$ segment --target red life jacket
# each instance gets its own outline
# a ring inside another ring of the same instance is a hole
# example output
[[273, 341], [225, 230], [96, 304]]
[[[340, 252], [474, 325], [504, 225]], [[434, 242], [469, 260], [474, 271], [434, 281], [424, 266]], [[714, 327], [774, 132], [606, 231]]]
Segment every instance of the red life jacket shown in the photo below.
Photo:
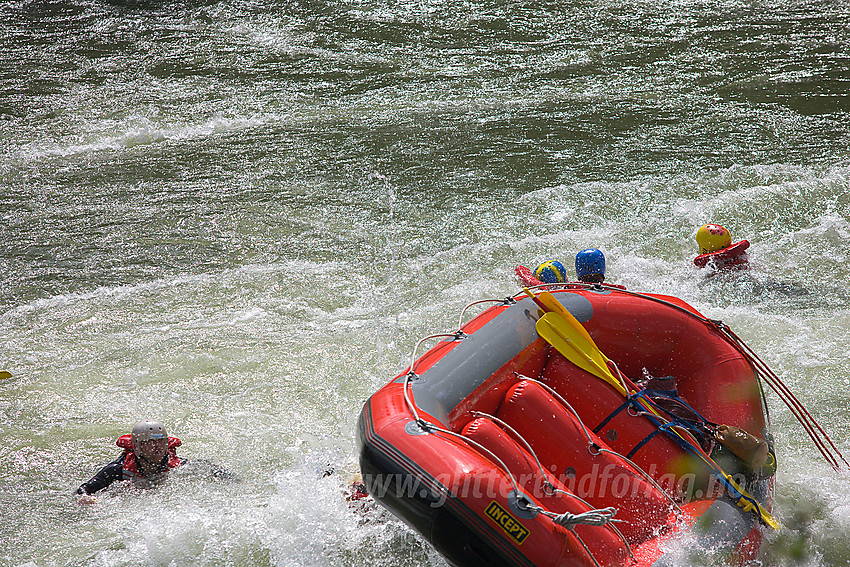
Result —
[[748, 262], [748, 258], [745, 252], [750, 245], [749, 240], [742, 240], [729, 246], [713, 252], [701, 254], [694, 258], [694, 264], [701, 268], [705, 267], [709, 262], [713, 262], [718, 267], [744, 267]]
[[[124, 449], [123, 480], [132, 480], [144, 478], [138, 467], [138, 460], [133, 447], [131, 435], [126, 433], [118, 438], [116, 445]], [[182, 462], [176, 454], [176, 448], [182, 444], [179, 438], [173, 437], [168, 437], [168, 458], [166, 465], [168, 470], [175, 468], [181, 464]]]
[[[515, 269], [515, 273], [521, 285], [528, 287], [540, 286], [544, 284], [532, 274], [534, 273], [528, 268], [522, 265], [517, 265]], [[542, 289], [548, 289], [547, 287]]]

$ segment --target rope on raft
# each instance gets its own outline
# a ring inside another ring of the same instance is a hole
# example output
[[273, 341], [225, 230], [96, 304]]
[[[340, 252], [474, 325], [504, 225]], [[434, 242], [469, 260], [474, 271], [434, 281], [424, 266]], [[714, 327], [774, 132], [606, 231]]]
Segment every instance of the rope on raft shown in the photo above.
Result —
[[[671, 504], [677, 516], [681, 518], [683, 514], [681, 508], [674, 498], [665, 490], [641, 467], [636, 463], [622, 454], [607, 448], [601, 447], [595, 443], [588, 432], [587, 428], [577, 411], [555, 390], [546, 383], [515, 372], [515, 374], [518, 379], [536, 383], [541, 386], [557, 399], [576, 419], [584, 432], [586, 438], [588, 442], [588, 449], [593, 455], [603, 452], [610, 454], [626, 462], [630, 465], [650, 484], [657, 489], [659, 493], [665, 497]], [[539, 462], [535, 454], [535, 458], [539, 466]]]
[[[617, 521], [612, 519], [617, 511], [615, 507], [609, 507], [602, 509], [598, 509], [592, 510], [578, 514], [572, 514], [568, 512], [557, 515], [552, 515], [553, 522], [566, 528], [572, 531], [577, 525], [604, 526], [610, 521]], [[541, 511], [547, 515], [551, 514]]]
[[[536, 463], [545, 487], [551, 491], [551, 495], [560, 495], [575, 500], [592, 509], [577, 515], [566, 513], [559, 515], [548, 511], [530, 502], [526, 502], [526, 507], [552, 519], [554, 523], [561, 525], [572, 531], [572, 527], [568, 527], [565, 523], [569, 523], [568, 517], [572, 516], [586, 518], [591, 517], [582, 515], [600, 511], [593, 509], [589, 503], [574, 493], [557, 488], [549, 481], [536, 453], [528, 441], [506, 422], [492, 415], [477, 411], [472, 411], [471, 415], [488, 419], [501, 427], [511, 435], [523, 443]], [[597, 524], [586, 524], [606, 527], [619, 537], [631, 559], [636, 562], [634, 554], [628, 541], [619, 529], [612, 523], [620, 520], [612, 520], [610, 525], [608, 521]], [[670, 498], [663, 489], [659, 486], [639, 467], [632, 463], [662, 494]], [[538, 383], [548, 388], [544, 383], [515, 373], [518, 378]], [[573, 533], [591, 557], [592, 555], [579, 536]], [[671, 500], [675, 508], [681, 513], [678, 504]], [[612, 517], [617, 508], [610, 507], [603, 510], [613, 510]], [[584, 425], [579, 418], [579, 422], [584, 429]], [[559, 517], [563, 523], [559, 524]]]
[[554, 523], [563, 527], [572, 532], [576, 526], [581, 525], [600, 527], [604, 527], [610, 522], [619, 522], [620, 520], [613, 519], [617, 511], [616, 507], [610, 507], [599, 509], [593, 509], [577, 514], [573, 514], [569, 512], [565, 512], [561, 514], [557, 514], [540, 507], [532, 503], [526, 503], [525, 507], [529, 510], [542, 514], [552, 519]]
[[[765, 381], [788, 408], [815, 444], [817, 448], [827, 462], [836, 471], [841, 470], [841, 462], [850, 469], [850, 463], [846, 460], [827, 433], [788, 387], [762, 359], [727, 325], [718, 320], [710, 319], [666, 300], [646, 294], [613, 287], [606, 284], [573, 282], [567, 284], [546, 284], [551, 288], [607, 289], [642, 298], [671, 307], [716, 329], [724, 339], [737, 349], [753, 367], [761, 385]], [[518, 292], [515, 297], [523, 294], [525, 292]], [[767, 403], [764, 410], [767, 411]]]
[[[556, 514], [535, 504], [523, 495], [515, 478], [508, 466], [491, 451], [482, 445], [463, 435], [440, 427], [421, 418], [418, 413], [416, 405], [409, 392], [412, 385], [412, 380], [419, 378], [414, 369], [415, 365], [415, 355], [418, 348], [424, 341], [435, 338], [453, 338], [460, 341], [466, 336], [461, 329], [452, 334], [437, 334], [426, 337], [417, 342], [411, 360], [410, 368], [404, 379], [403, 388], [404, 401], [414, 420], [423, 430], [439, 433], [461, 439], [474, 446], [497, 462], [506, 473], [517, 495], [522, 501], [522, 506], [551, 518], [553, 522], [564, 527], [572, 533], [596, 567], [601, 567], [592, 552], [582, 539], [574, 530], [576, 526], [582, 524], [586, 525], [606, 527], [610, 529], [621, 539], [630, 558], [635, 562], [635, 557], [628, 542], [620, 531], [613, 523], [612, 517], [616, 512], [616, 508], [594, 509], [575, 515], [570, 513]], [[555, 490], [569, 496], [574, 496], [569, 493], [559, 490]], [[535, 455], [535, 459], [540, 467], [539, 461]], [[582, 499], [574, 497], [586, 504]], [[524, 439], [522, 440], [531, 449]]]
[[[612, 507], [591, 510], [578, 514], [572, 514], [568, 512], [561, 514], [555, 514], [532, 504], [527, 507], [551, 518], [555, 524], [562, 526], [573, 534], [593, 561], [596, 567], [600, 567], [598, 562], [582, 539], [574, 530], [576, 526], [581, 525], [596, 526], [600, 527], [604, 526], [608, 526], [609, 522], [617, 522], [612, 518], [616, 513], [616, 508]], [[629, 547], [629, 553], [632, 559], [635, 560], [631, 552]]]
[[850, 465], [820, 425], [788, 387], [746, 343], [726, 325], [720, 321], [710, 320], [728, 341], [735, 345], [744, 356], [754, 367], [759, 378], [765, 381], [786, 405], [816, 445], [818, 449], [835, 471], [840, 471], [839, 459], [850, 468]]

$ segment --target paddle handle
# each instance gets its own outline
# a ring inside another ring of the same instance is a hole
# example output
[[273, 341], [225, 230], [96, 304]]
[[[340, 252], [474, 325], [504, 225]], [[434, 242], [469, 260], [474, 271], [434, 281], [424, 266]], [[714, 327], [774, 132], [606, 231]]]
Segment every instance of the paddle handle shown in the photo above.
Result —
[[523, 291], [535, 302], [535, 304], [545, 313], [552, 311], [527, 287], [523, 287]]

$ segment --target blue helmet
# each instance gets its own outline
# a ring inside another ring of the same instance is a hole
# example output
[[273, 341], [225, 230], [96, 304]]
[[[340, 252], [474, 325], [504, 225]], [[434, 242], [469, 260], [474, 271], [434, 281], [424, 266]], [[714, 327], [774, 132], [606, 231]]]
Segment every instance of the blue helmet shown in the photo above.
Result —
[[560, 262], [556, 260], [546, 260], [535, 268], [534, 275], [537, 279], [544, 283], [562, 283], [566, 281], [567, 277], [567, 271], [564, 265]]
[[591, 248], [583, 250], [577, 253], [575, 261], [576, 273], [579, 281], [600, 283], [604, 280], [605, 270], [605, 261], [604, 254], [598, 249]]

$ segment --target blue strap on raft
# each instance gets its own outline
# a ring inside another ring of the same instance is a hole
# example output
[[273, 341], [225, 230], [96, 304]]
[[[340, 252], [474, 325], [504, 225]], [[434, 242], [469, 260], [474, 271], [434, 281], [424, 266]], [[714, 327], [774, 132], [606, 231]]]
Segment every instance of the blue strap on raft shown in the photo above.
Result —
[[[669, 389], [662, 389], [654, 388], [641, 390], [627, 396], [622, 404], [615, 409], [594, 428], [593, 432], [597, 434], [612, 420], [624, 410], [631, 407], [637, 412], [643, 413], [656, 426], [655, 430], [639, 442], [626, 456], [630, 459], [647, 443], [659, 433], [673, 427], [679, 427], [688, 430], [700, 443], [705, 448], [709, 447], [711, 443], [707, 435], [713, 424], [704, 418], [682, 398], [675, 388]], [[639, 403], [639, 399], [644, 399], [654, 408], [666, 414], [668, 421], [664, 424], [656, 417], [646, 412], [644, 407]], [[663, 400], [671, 401], [677, 407], [678, 411], [665, 407]], [[654, 380], [660, 381], [675, 381], [672, 376]]]

